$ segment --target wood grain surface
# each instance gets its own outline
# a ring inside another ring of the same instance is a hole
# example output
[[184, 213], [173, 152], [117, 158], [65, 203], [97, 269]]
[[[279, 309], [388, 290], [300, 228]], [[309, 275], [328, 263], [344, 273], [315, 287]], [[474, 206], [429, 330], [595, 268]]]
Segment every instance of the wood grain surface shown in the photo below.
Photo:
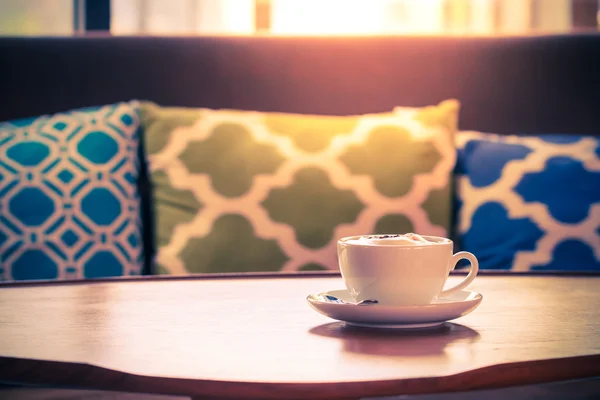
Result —
[[[447, 392], [489, 388], [600, 376], [600, 277], [506, 276], [478, 277], [469, 288], [484, 294], [481, 306], [471, 314], [433, 330], [414, 332], [380, 331], [349, 327], [318, 314], [304, 300], [309, 293], [344, 287], [340, 277], [288, 277], [277, 278], [232, 278], [184, 280], [168, 279], [71, 284], [27, 285], [0, 288], [0, 381], [148, 393], [216, 397], [269, 399], [274, 398], [354, 398], [403, 394]], [[451, 276], [449, 284], [461, 278]]]

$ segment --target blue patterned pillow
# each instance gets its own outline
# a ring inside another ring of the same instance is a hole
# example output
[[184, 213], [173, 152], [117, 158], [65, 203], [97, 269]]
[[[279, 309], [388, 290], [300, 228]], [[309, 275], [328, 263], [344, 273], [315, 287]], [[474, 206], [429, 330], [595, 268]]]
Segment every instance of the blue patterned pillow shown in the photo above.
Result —
[[460, 247], [477, 255], [482, 269], [508, 269], [516, 271], [541, 270], [600, 270], [600, 139], [588, 136], [557, 135], [523, 136], [512, 135], [504, 136], [475, 132], [460, 132], [457, 137], [458, 156], [456, 165], [458, 207], [456, 220]]
[[138, 153], [139, 103], [131, 102], [84, 109], [54, 115], [0, 123], [0, 280], [57, 279], [92, 278], [141, 274], [143, 259], [141, 235], [140, 201], [137, 183], [139, 166]]

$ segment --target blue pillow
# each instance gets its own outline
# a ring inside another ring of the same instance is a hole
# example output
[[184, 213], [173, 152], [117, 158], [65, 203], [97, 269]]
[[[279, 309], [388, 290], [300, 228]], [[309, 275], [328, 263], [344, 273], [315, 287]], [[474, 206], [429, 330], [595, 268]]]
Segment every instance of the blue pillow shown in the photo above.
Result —
[[141, 274], [143, 262], [141, 231], [140, 200], [137, 185], [139, 166], [138, 154], [139, 142], [139, 103], [134, 101], [98, 107], [82, 109], [54, 115], [0, 123], [0, 280], [63, 279], [95, 278]]
[[459, 248], [475, 253], [482, 269], [510, 270], [517, 271], [600, 270], [600, 139], [596, 137], [567, 135], [507, 136], [476, 132], [459, 132], [457, 138], [456, 193], [458, 205], [456, 219]]

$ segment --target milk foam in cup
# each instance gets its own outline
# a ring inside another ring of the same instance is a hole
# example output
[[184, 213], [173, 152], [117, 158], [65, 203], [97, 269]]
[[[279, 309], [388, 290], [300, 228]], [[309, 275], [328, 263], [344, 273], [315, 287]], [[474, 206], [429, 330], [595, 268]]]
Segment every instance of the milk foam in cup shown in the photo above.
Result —
[[434, 243], [429, 241], [422, 236], [414, 233], [408, 233], [404, 234], [382, 235], [369, 235], [359, 236], [355, 239], [348, 240], [348, 243], [370, 245], [404, 245], [408, 246], [415, 245], [431, 245]]
[[[435, 298], [449, 295], [463, 289], [471, 283], [477, 274], [479, 267], [477, 258], [470, 252], [459, 252], [453, 255], [453, 242], [447, 238], [407, 233], [408, 234], [362, 235], [340, 239], [337, 244], [339, 266], [345, 284], [351, 295], [357, 302], [365, 300], [377, 300], [380, 305], [408, 306], [430, 304]], [[445, 284], [449, 275], [459, 260], [464, 258], [471, 262], [471, 270], [465, 279], [453, 287], [443, 290]]]

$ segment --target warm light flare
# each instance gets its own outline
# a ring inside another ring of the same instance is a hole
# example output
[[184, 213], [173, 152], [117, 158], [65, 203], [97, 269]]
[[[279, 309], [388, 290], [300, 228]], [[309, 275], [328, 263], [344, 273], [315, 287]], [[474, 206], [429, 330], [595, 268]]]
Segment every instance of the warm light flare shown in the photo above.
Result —
[[329, 35], [340, 34], [367, 34], [380, 32], [383, 22], [383, 2], [379, 1], [349, 0], [274, 0], [272, 4], [272, 34], [325, 34]]
[[271, 14], [272, 20], [271, 33], [283, 35], [368, 35], [398, 33], [436, 33], [441, 32], [443, 25], [443, 4], [442, 0], [297, 0], [271, 0]]

